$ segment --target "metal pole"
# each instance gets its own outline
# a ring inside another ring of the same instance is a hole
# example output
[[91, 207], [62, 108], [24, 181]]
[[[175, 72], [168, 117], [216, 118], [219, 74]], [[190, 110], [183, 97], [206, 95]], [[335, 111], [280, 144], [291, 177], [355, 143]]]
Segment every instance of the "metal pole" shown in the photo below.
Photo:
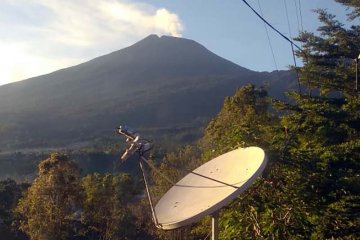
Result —
[[212, 240], [218, 240], [218, 236], [219, 232], [218, 227], [219, 211], [217, 211], [212, 214]]
[[146, 190], [152, 214], [153, 219], [156, 226], [157, 227], [162, 227], [159, 224], [157, 219], [155, 210], [153, 206], [153, 203], [150, 192], [148, 185], [148, 182], [146, 177], [144, 168], [142, 162], [144, 159], [147, 160], [142, 156], [140, 156], [139, 163], [143, 176]]

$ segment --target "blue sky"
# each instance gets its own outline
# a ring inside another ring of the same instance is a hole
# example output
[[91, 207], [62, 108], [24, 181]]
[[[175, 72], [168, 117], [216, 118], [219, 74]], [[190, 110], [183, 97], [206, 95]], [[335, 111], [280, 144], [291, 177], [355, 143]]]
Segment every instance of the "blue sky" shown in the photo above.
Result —
[[[134, 1], [122, 0], [0, 0], [0, 74], [0, 85], [48, 73], [56, 70], [74, 65], [128, 46], [153, 33], [160, 35], [170, 35], [192, 39], [202, 44], [210, 50], [219, 55], [244, 67], [258, 71], [271, 71], [277, 69], [285, 69], [293, 63], [290, 45], [268, 28], [269, 36], [274, 50], [275, 62], [272, 57], [264, 25], [246, 6], [241, 0], [138, 0]], [[260, 6], [264, 17], [284, 34], [290, 37], [284, 1], [288, 10], [290, 25], [291, 37], [296, 36], [302, 25], [304, 30], [315, 31], [318, 26], [317, 16], [311, 9], [325, 8], [344, 23], [346, 19], [346, 8], [330, 0], [247, 0], [253, 7], [260, 12]], [[302, 18], [300, 18], [300, 4]]]

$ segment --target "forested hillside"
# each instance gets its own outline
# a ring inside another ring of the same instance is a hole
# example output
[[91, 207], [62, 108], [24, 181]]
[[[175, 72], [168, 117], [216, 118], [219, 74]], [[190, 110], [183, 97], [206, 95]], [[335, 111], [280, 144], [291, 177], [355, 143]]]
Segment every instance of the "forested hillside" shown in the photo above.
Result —
[[[360, 239], [360, 100], [359, 90], [355, 89], [356, 67], [354, 60], [360, 54], [360, 1], [335, 0], [350, 7], [349, 22], [350, 27], [346, 27], [325, 10], [317, 10], [321, 24], [317, 33], [303, 32], [296, 38], [304, 48], [296, 53], [304, 61], [304, 66], [296, 68], [306, 91], [290, 91], [288, 94], [292, 101], [286, 102], [270, 97], [266, 89], [249, 84], [238, 89], [234, 95], [226, 98], [219, 113], [210, 121], [197, 144], [166, 153], [163, 159], [159, 159], [159, 152], [154, 152], [151, 159], [159, 171], [150, 172], [153, 184], [151, 190], [156, 200], [175, 182], [189, 170], [223, 153], [236, 148], [256, 145], [263, 148], [268, 156], [269, 162], [262, 177], [220, 213], [220, 239]], [[0, 231], [10, 239], [134, 239], [208, 239], [210, 228], [208, 219], [189, 227], [170, 232], [156, 230], [151, 221], [151, 215], [147, 201], [142, 195], [142, 183], [128, 174], [90, 174], [82, 177], [76, 164], [63, 154], [53, 154], [39, 164], [37, 178], [29, 185], [20, 185], [10, 180], [0, 182]]]

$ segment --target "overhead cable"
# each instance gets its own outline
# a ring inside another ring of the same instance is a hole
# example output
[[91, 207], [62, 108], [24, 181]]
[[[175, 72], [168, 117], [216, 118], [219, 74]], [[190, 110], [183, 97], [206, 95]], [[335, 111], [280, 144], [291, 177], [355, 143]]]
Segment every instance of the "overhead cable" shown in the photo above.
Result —
[[286, 0], [283, 0], [285, 8], [286, 16], [288, 27], [289, 34], [290, 38], [292, 38], [292, 34], [291, 30], [289, 17], [288, 12], [288, 8], [286, 2]]
[[301, 6], [301, 2], [302, 1], [298, 0], [299, 9], [300, 17], [301, 29], [302, 33], [304, 31], [303, 24], [302, 11]]
[[300, 32], [300, 27], [299, 16], [298, 7], [297, 0], [294, 0], [296, 12], [296, 16], [298, 29], [298, 32]]
[[276, 32], [282, 37], [286, 40], [294, 45], [298, 50], [303, 51], [299, 46], [290, 39], [283, 34], [273, 26], [257, 12], [246, 0], [242, 0], [257, 16], [271, 28]]
[[[299, 93], [302, 94], [301, 86], [300, 84], [299, 75], [297, 70], [297, 66], [295, 53], [294, 49], [294, 45], [291, 41], [291, 47], [293, 59], [294, 64], [295, 68], [295, 70], [297, 77], [297, 81], [298, 85]], [[289, 17], [287, 3], [286, 5], [286, 0], [282, 1], [284, 2], [285, 9], [287, 21], [289, 33], [290, 38], [292, 38], [292, 34], [291, 29]], [[296, 4], [296, 1], [295, 2]]]
[[[277, 72], [278, 70], [278, 68], [274, 53], [273, 49], [269, 35], [267, 27], [265, 23], [264, 22], [264, 26], [266, 33], [268, 41], [272, 56]], [[258, 0], [258, 5], [260, 10], [261, 16], [264, 16], [260, 3], [260, 1]]]
[[[299, 46], [290, 39], [283, 34], [273, 26], [258, 13], [246, 0], [242, 0], [259, 18], [271, 28], [275, 31], [286, 40], [291, 43], [292, 52], [295, 66], [296, 68], [296, 63], [295, 54], [293, 47], [294, 46], [299, 50], [302, 52], [304, 52]], [[302, 94], [300, 83], [299, 74], [298, 76], [297, 67], [296, 69], [298, 86], [299, 88], [299, 93]]]

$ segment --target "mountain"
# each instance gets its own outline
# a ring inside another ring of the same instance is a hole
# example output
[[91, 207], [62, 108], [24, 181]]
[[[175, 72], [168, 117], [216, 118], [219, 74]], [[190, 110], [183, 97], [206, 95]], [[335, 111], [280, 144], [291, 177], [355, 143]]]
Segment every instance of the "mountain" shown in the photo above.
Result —
[[[75, 144], [92, 142], [98, 139], [113, 137], [114, 127], [126, 123], [145, 132], [149, 135], [159, 139], [168, 137], [170, 141], [190, 141], [199, 131], [219, 110], [225, 96], [232, 95], [237, 88], [247, 83], [261, 84], [267, 82], [270, 94], [281, 98], [284, 91], [293, 88], [295, 84], [295, 75], [289, 71], [257, 72], [246, 69], [216, 55], [195, 41], [172, 37], [151, 35], [131, 46], [73, 67], [66, 68], [49, 74], [6, 85], [0, 87], [0, 150], [7, 151], [31, 148], [52, 148], [71, 146]], [[176, 135], [179, 139], [170, 139]]]

